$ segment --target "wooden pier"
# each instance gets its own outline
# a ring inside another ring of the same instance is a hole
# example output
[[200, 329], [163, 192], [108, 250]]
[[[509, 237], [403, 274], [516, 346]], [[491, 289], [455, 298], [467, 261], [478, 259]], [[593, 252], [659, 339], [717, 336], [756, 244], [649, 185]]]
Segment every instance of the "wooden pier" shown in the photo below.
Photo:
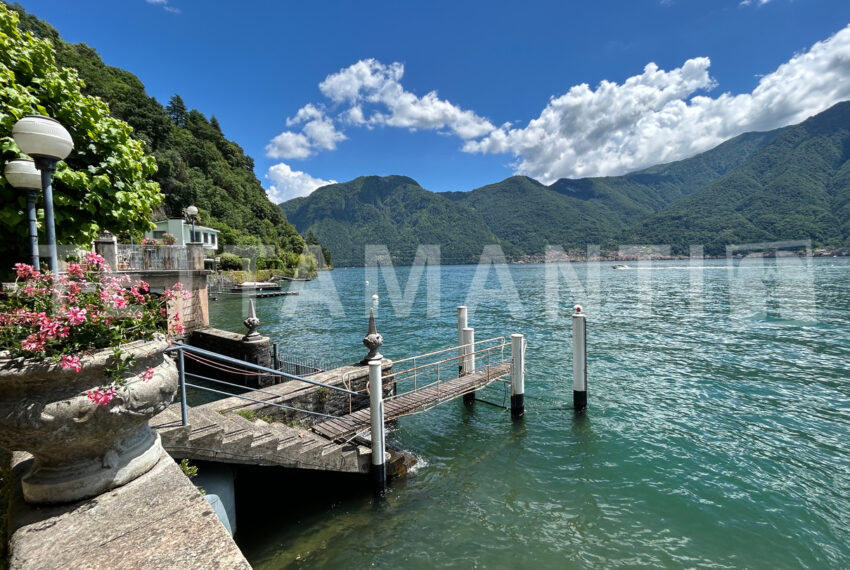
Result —
[[[425, 409], [483, 388], [510, 373], [510, 362], [503, 362], [454, 379], [438, 383], [397, 396], [385, 399], [385, 420], [393, 419], [421, 409]], [[347, 415], [325, 421], [313, 427], [314, 432], [328, 439], [336, 441], [347, 438], [364, 429], [370, 424], [370, 410], [365, 408]]]

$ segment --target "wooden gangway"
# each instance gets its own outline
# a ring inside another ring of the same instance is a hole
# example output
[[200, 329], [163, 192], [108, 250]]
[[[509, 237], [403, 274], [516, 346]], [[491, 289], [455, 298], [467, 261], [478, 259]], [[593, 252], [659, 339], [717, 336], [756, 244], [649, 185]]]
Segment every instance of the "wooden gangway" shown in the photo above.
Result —
[[[384, 408], [385, 420], [389, 420], [413, 413], [424, 411], [453, 399], [473, 393], [510, 374], [512, 362], [504, 359], [504, 355], [496, 352], [506, 346], [502, 339], [490, 339], [490, 341], [501, 340], [500, 344], [472, 351], [480, 357], [485, 357], [485, 364], [474, 371], [463, 372], [462, 366], [458, 374], [458, 358], [449, 358], [425, 365], [417, 365], [413, 357], [409, 360], [415, 363], [411, 368], [395, 372], [387, 377], [388, 385], [392, 385], [397, 392], [384, 398]], [[364, 408], [339, 417], [326, 420], [312, 427], [314, 432], [330, 440], [339, 441], [346, 440], [370, 426], [370, 408]], [[440, 365], [452, 367], [456, 370], [454, 376], [440, 378]], [[436, 372], [437, 380], [422, 384], [422, 377]], [[413, 383], [404, 391], [403, 385]], [[403, 361], [397, 361], [394, 365], [399, 366]], [[445, 350], [456, 351], [457, 347]], [[438, 354], [445, 351], [439, 351], [431, 354]], [[460, 357], [470, 359], [469, 355]], [[420, 378], [417, 384], [417, 372]]]

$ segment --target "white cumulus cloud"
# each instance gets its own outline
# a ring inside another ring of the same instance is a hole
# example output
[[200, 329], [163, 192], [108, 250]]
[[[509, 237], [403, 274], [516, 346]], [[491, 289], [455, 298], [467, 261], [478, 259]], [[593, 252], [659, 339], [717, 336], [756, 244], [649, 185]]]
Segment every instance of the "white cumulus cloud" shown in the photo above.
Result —
[[347, 139], [341, 131], [337, 130], [332, 119], [326, 115], [324, 111], [312, 104], [307, 104], [298, 111], [295, 116], [286, 119], [286, 125], [290, 127], [302, 125], [301, 132], [285, 131], [275, 137], [266, 147], [267, 156], [272, 158], [297, 159], [310, 157], [317, 150], [335, 150], [338, 142]]
[[325, 180], [314, 177], [303, 171], [292, 170], [290, 166], [284, 163], [279, 163], [270, 167], [266, 176], [271, 182], [268, 192], [269, 198], [275, 203], [280, 203], [295, 198], [308, 195], [319, 187], [336, 183], [336, 180]]
[[666, 72], [650, 62], [641, 74], [629, 78], [621, 84], [604, 80], [594, 89], [585, 84], [574, 86], [564, 94], [551, 99], [538, 117], [521, 128], [500, 127], [481, 139], [467, 141], [463, 150], [475, 153], [512, 153], [516, 158], [515, 170], [548, 183], [562, 177], [613, 175], [694, 155], [746, 131], [767, 130], [795, 123], [850, 97], [850, 29], [850, 25], [829, 39], [815, 44], [806, 52], [795, 56], [761, 79], [753, 92], [735, 95], [726, 92], [712, 98], [706, 94], [716, 86], [709, 74], [710, 61], [706, 58], [689, 59], [679, 68]]
[[[347, 118], [356, 123], [359, 119], [373, 124], [415, 129], [433, 130], [446, 128], [464, 140], [483, 136], [495, 128], [487, 119], [440, 98], [435, 90], [420, 97], [404, 89], [401, 82], [404, 72], [404, 65], [397, 62], [386, 65], [374, 59], [362, 60], [327, 77], [319, 86], [321, 92], [335, 103], [348, 103], [351, 107]], [[374, 110], [368, 119], [364, 119], [362, 104], [370, 105]]]
[[269, 144], [265, 147], [266, 153], [270, 158], [288, 159], [299, 158], [307, 158], [312, 154], [310, 140], [303, 134], [289, 131], [285, 131], [273, 138]]

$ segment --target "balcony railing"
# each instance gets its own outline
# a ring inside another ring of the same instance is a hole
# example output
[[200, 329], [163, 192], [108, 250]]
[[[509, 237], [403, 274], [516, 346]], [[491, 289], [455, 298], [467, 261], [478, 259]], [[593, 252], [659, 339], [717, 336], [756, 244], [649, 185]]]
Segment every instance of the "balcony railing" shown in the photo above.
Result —
[[187, 270], [192, 269], [190, 259], [187, 253], [187, 245], [141, 245], [117, 244], [117, 267], [118, 271], [161, 270]]

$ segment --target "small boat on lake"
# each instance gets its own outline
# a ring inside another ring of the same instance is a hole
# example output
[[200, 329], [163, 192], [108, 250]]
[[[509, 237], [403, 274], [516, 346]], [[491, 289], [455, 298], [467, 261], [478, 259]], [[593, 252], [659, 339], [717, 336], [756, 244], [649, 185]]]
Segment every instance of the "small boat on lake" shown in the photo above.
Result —
[[312, 278], [299, 278], [289, 277], [283, 276], [282, 279], [289, 282], [307, 282], [312, 280]]
[[244, 282], [233, 287], [231, 291], [235, 293], [240, 293], [248, 291], [271, 291], [280, 290], [281, 288], [280, 284], [272, 282]]
[[616, 264], [612, 266], [613, 269], [618, 270], [624, 270], [629, 269], [631, 268], [627, 265], [623, 264]]

